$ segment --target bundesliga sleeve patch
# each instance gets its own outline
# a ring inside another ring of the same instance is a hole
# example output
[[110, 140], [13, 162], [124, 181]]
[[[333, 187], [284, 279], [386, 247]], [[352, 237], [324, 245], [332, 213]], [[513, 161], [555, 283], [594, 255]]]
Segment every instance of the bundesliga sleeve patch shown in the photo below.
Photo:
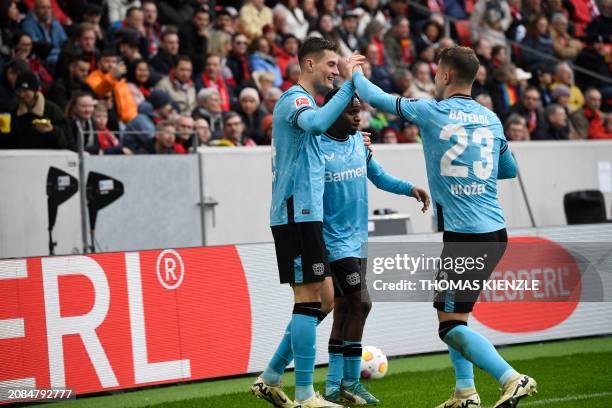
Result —
[[309, 98], [305, 97], [299, 97], [295, 99], [294, 102], [296, 108], [300, 108], [302, 106], [311, 106], [311, 102], [310, 102]]

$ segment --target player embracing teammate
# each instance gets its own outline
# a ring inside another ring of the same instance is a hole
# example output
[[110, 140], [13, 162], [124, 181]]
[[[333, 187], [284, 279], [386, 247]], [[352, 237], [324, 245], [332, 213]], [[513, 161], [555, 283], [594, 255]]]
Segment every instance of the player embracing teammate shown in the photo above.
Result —
[[[487, 280], [506, 249], [507, 237], [503, 212], [497, 199], [497, 179], [516, 177], [516, 166], [503, 132], [503, 128], [497, 116], [473, 100], [469, 95], [480, 63], [471, 48], [455, 46], [442, 51], [435, 78], [436, 100], [413, 100], [386, 94], [366, 79], [358, 66], [354, 71], [353, 81], [362, 98], [376, 108], [399, 116], [416, 124], [422, 136], [429, 185], [438, 221], [438, 229], [443, 230], [444, 249], [441, 257], [484, 257], [486, 266], [480, 271], [474, 270], [464, 276], [452, 270], [439, 269], [437, 279], [456, 281], [466, 279]], [[514, 370], [497, 352], [490, 342], [468, 326], [468, 318], [481, 291], [444, 291], [435, 293], [434, 304], [438, 314], [440, 338], [447, 344], [456, 374], [455, 393], [438, 408], [461, 408], [480, 407], [480, 400], [474, 384], [473, 365], [478, 366], [497, 379], [502, 387], [501, 395], [494, 408], [514, 408], [522, 398], [537, 392], [535, 380]], [[465, 194], [473, 184], [478, 187], [475, 194]]]

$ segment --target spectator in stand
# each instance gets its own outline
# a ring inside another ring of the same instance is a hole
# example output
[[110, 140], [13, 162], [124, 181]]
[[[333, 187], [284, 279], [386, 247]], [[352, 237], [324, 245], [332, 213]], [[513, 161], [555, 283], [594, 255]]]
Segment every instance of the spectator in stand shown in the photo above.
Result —
[[562, 84], [568, 87], [570, 91], [569, 105], [570, 113], [573, 113], [582, 107], [584, 103], [584, 97], [580, 89], [574, 84], [574, 74], [572, 69], [567, 62], [561, 62], [556, 65], [555, 72], [555, 81], [550, 87], [553, 92], [558, 85]]
[[[601, 36], [595, 36], [591, 35], [586, 38], [586, 47], [581, 50], [575, 61], [576, 66], [596, 73], [605, 78], [611, 78], [610, 63], [612, 59], [610, 44], [606, 44], [606, 40]], [[603, 89], [612, 87], [610, 83], [581, 72], [576, 70], [576, 84], [582, 89], [586, 89], [590, 87], [594, 87]], [[611, 37], [608, 41], [612, 40]]]
[[3, 95], [0, 99], [0, 112], [4, 113], [13, 111], [17, 105], [17, 99], [15, 91], [16, 80], [19, 74], [25, 71], [28, 71], [28, 66], [26, 62], [20, 59], [13, 59], [9, 63], [5, 68], [1, 75], [0, 86], [0, 95]]
[[526, 20], [527, 25], [531, 25], [537, 16], [544, 14], [544, 10], [542, 7], [542, 0], [524, 0], [522, 7], [522, 12], [525, 22]]
[[506, 45], [505, 31], [509, 28], [512, 21], [512, 17], [508, 3], [500, 0], [478, 0], [475, 4], [470, 19], [470, 29], [474, 40], [486, 38], [492, 45]]
[[122, 29], [130, 29], [132, 33], [136, 34], [138, 41], [138, 45], [139, 53], [145, 58], [150, 58], [153, 56], [149, 54], [149, 46], [145, 26], [143, 10], [139, 7], [131, 7], [127, 11], [125, 20], [120, 23], [119, 24]]
[[140, 7], [140, 0], [107, 0], [106, 4], [108, 11], [108, 20], [110, 24], [122, 21], [126, 16], [128, 10], [133, 7]]
[[488, 74], [491, 75], [495, 68], [492, 62], [492, 46], [489, 40], [484, 38], [477, 40], [474, 44], [474, 49], [477, 56], [481, 65], [485, 66]]
[[115, 34], [119, 37], [118, 46], [120, 57], [127, 66], [134, 61], [142, 58], [138, 48], [139, 40], [139, 36], [134, 30], [125, 28], [127, 29], [119, 29]]
[[530, 140], [530, 135], [528, 130], [526, 124], [525, 118], [517, 114], [511, 114], [507, 119], [504, 126], [505, 135], [508, 141], [526, 141]]
[[119, 118], [123, 123], [127, 123], [136, 117], [137, 113], [137, 104], [135, 100], [124, 76], [126, 72], [126, 67], [122, 62], [118, 64], [118, 58], [114, 51], [110, 50], [106, 50], [101, 54], [97, 70], [90, 73], [86, 80], [87, 84], [92, 91], [96, 98], [101, 99], [110, 94], [115, 101]]
[[147, 61], [143, 59], [138, 59], [133, 61], [128, 67], [127, 74], [128, 86], [133, 96], [136, 105], [139, 105], [148, 97], [158, 81], [151, 69]]
[[316, 0], [302, 0], [302, 4], [301, 8], [303, 12], [305, 20], [307, 21], [309, 26], [309, 31], [313, 27], [315, 27], [317, 23], [319, 15], [318, 10], [316, 4]]
[[276, 5], [273, 10], [274, 13], [283, 13], [285, 16], [288, 32], [292, 33], [295, 37], [301, 41], [305, 40], [309, 27], [309, 23], [305, 18], [302, 9], [299, 8], [298, 0], [281, 0]]
[[432, 20], [427, 21], [423, 27], [420, 35], [418, 41], [424, 42], [425, 44], [435, 46], [433, 47], [437, 48], [439, 42], [443, 36], [443, 26], [434, 19], [430, 19]]
[[92, 25], [94, 29], [96, 37], [96, 48], [99, 50], [103, 50], [111, 46], [106, 33], [106, 30], [102, 28], [101, 23], [103, 11], [102, 6], [94, 3], [87, 3], [85, 10], [83, 12], [83, 22], [85, 22]]
[[142, 0], [142, 8], [144, 23], [144, 38], [146, 39], [145, 43], [147, 47], [146, 55], [150, 56], [154, 56], [158, 51], [161, 40], [161, 26], [158, 20], [158, 9], [155, 0]]
[[265, 25], [273, 23], [273, 14], [271, 9], [264, 4], [264, 0], [247, 0], [241, 8], [239, 13], [240, 19], [240, 23], [243, 29], [244, 34], [252, 40], [258, 37], [261, 37], [263, 33], [262, 30]]
[[90, 73], [97, 68], [97, 62], [99, 58], [99, 51], [96, 47], [96, 34], [95, 27], [88, 23], [82, 23], [77, 26], [74, 38], [69, 41], [64, 47], [59, 55], [56, 70], [56, 76], [59, 77], [65, 76], [70, 62], [71, 61], [78, 57], [88, 59], [90, 63]]
[[278, 88], [269, 88], [263, 96], [262, 106], [261, 107], [262, 111], [266, 114], [272, 114], [276, 103], [282, 94], [282, 91]]
[[62, 26], [57, 19], [53, 18], [50, 0], [36, 0], [34, 9], [28, 13], [21, 23], [23, 30], [28, 33], [35, 42], [45, 42], [51, 44], [51, 49], [46, 58], [46, 62], [51, 70], [55, 68], [61, 49], [67, 40], [67, 36]]
[[365, 36], [366, 27], [373, 21], [377, 21], [385, 26], [386, 26], [386, 19], [383, 13], [380, 9], [378, 0], [362, 0], [360, 7], [355, 9], [360, 15], [358, 27], [357, 32], [359, 36]]
[[512, 64], [508, 64], [499, 68], [494, 71], [494, 79], [490, 86], [490, 93], [494, 106], [494, 110], [502, 121], [506, 119], [506, 117], [510, 110], [518, 101], [520, 97], [520, 92], [516, 75], [516, 67]]
[[[275, 29], [277, 35], [284, 35], [290, 33], [288, 26], [286, 13], [280, 10], [275, 10], [277, 11], [273, 11], [273, 22], [271, 26]], [[266, 33], [266, 28], [270, 27], [270, 25], [266, 25], [262, 30], [263, 35], [267, 34]]]
[[143, 148], [135, 152], [142, 154], [182, 154], [186, 153], [182, 145], [176, 143], [176, 127], [172, 121], [160, 121], [155, 127], [155, 137], [144, 142]]
[[11, 56], [11, 45], [14, 34], [20, 31], [19, 21], [20, 17], [20, 14], [18, 9], [16, 0], [2, 0], [0, 3], [0, 60], [10, 60]]
[[338, 29], [341, 41], [339, 47], [342, 55], [350, 54], [363, 48], [366, 44], [365, 40], [361, 37], [357, 35], [358, 20], [360, 14], [353, 10], [348, 10], [343, 15], [341, 25]]
[[249, 58], [247, 53], [248, 45], [248, 39], [244, 34], [238, 33], [232, 37], [232, 44], [231, 49], [226, 59], [226, 65], [229, 69], [231, 71], [235, 86], [235, 91], [238, 92], [246, 86], [251, 78], [250, 71]]
[[190, 116], [186, 116], [182, 115], [176, 121], [175, 125], [177, 130], [176, 137], [176, 143], [182, 145], [185, 150], [185, 153], [190, 150], [193, 145], [194, 129], [195, 123], [194, 119]]
[[264, 144], [265, 136], [261, 127], [261, 123], [265, 115], [260, 106], [260, 98], [256, 89], [249, 87], [242, 90], [239, 96], [239, 104], [236, 110], [246, 127], [246, 136], [251, 139], [257, 144]]
[[604, 115], [604, 127], [606, 134], [606, 138], [608, 139], [612, 139], [612, 114], [609, 113]]
[[276, 53], [277, 61], [281, 73], [287, 73], [287, 68], [290, 63], [298, 63], [298, 52], [300, 44], [296, 36], [292, 34], [285, 34], [282, 39], [282, 48], [277, 49]]
[[233, 35], [236, 31], [234, 25], [234, 21], [232, 16], [228, 10], [224, 8], [216, 11], [212, 29], [212, 31], [224, 31], [231, 35]]
[[271, 72], [275, 75], [274, 86], [278, 87], [282, 85], [283, 81], [283, 77], [280, 69], [277, 63], [277, 59], [272, 53], [272, 46], [267, 38], [263, 37], [259, 37], [252, 42], [252, 53], [250, 57], [250, 66], [253, 71], [264, 71]]
[[381, 133], [382, 143], [387, 144], [397, 144], [398, 142], [398, 131], [392, 128], [386, 128], [381, 131]]
[[532, 135], [532, 140], [568, 140], [570, 131], [566, 110], [561, 106], [555, 103], [553, 103], [546, 108], [544, 114], [547, 126], [543, 133], [536, 135], [537, 134]]
[[66, 106], [71, 97], [73, 92], [80, 91], [90, 92], [90, 90], [86, 83], [86, 80], [89, 73], [90, 65], [90, 60], [85, 57], [78, 57], [69, 64], [67, 75], [56, 81], [50, 88], [48, 94], [48, 98], [56, 104], [61, 109], [65, 109]]
[[483, 94], [488, 94], [489, 90], [488, 75], [487, 71], [484, 65], [480, 65], [477, 72], [475, 80], [472, 87], [472, 97], [475, 98], [479, 95], [485, 93]]
[[550, 87], [553, 82], [553, 77], [554, 67], [547, 63], [543, 63], [536, 67], [534, 73], [534, 77], [532, 80], [533, 85], [537, 88], [540, 94], [542, 107], [545, 107], [551, 103], [552, 103], [552, 97]]
[[206, 57], [205, 64], [205, 71], [196, 78], [196, 89], [209, 88], [213, 88], [217, 90], [220, 96], [221, 110], [225, 112], [229, 111], [231, 103], [231, 90], [222, 76], [221, 69], [221, 56], [214, 54], [210, 54]]
[[521, 42], [525, 39], [527, 22], [524, 17], [522, 13], [522, 0], [508, 0], [512, 21], [506, 33], [506, 37], [512, 41]]
[[569, 103], [571, 93], [569, 88], [565, 84], [560, 84], [550, 93], [553, 99], [553, 103], [560, 105], [565, 108], [568, 115], [570, 114]]
[[386, 52], [384, 43], [385, 25], [375, 20], [366, 27], [365, 36], [367, 40], [368, 44], [372, 44], [376, 46], [378, 51], [376, 60], [370, 60], [375, 64], [386, 64], [391, 72], [395, 68], [389, 65], [389, 61], [386, 56]]
[[537, 139], [543, 137], [539, 137], [546, 129], [546, 124], [543, 112], [540, 106], [540, 93], [537, 88], [533, 86], [528, 86], [521, 96], [521, 101], [514, 106], [510, 111], [510, 115], [518, 115], [525, 119], [527, 129], [532, 138]]
[[416, 56], [418, 61], [426, 62], [428, 65], [432, 74], [434, 76], [437, 69], [437, 65], [435, 61], [436, 54], [435, 53], [435, 47], [422, 41], [418, 41], [416, 44]]
[[323, 0], [319, 2], [319, 15], [325, 14], [325, 13], [329, 14], [332, 18], [333, 26], [336, 27], [340, 25], [341, 21], [341, 16], [338, 11], [338, 4], [337, 0]]
[[[282, 84], [280, 90], [285, 91], [289, 89], [289, 88], [297, 83], [299, 79], [301, 71], [299, 63], [290, 63], [287, 67], [285, 74], [285, 79]], [[260, 93], [265, 92], [258, 85], [258, 89], [260, 89]]]
[[539, 66], [545, 64], [552, 64], [554, 60], [552, 57], [553, 53], [553, 42], [551, 36], [547, 17], [543, 14], [535, 17], [533, 21], [528, 28], [527, 33], [521, 45], [534, 49], [537, 53], [522, 47], [520, 55], [523, 67], [528, 71], [533, 71]]
[[476, 103], [477, 102], [486, 108], [492, 111], [494, 110], [493, 102], [490, 95], [486, 93], [480, 93], [475, 99]]
[[125, 147], [123, 147], [118, 139], [108, 128], [108, 111], [105, 105], [100, 103], [97, 103], [94, 108], [92, 119], [95, 137], [100, 148], [100, 154], [123, 154], [128, 155], [133, 154], [131, 150]]
[[99, 154], [100, 148], [92, 120], [92, 117], [95, 105], [95, 101], [89, 92], [76, 91], [72, 96], [66, 107], [66, 115], [68, 119], [71, 131], [71, 137], [68, 148], [74, 151], [78, 151], [80, 142], [82, 144], [83, 150], [91, 154]]
[[555, 13], [551, 19], [551, 36], [553, 44], [553, 52], [556, 57], [563, 60], [573, 60], [578, 54], [582, 48], [582, 43], [578, 40], [570, 36], [568, 32], [568, 20], [566, 16], [560, 13]]
[[[340, 49], [341, 44], [342, 40], [338, 31], [335, 27], [333, 23], [333, 18], [331, 14], [327, 13], [322, 13], [315, 27], [311, 27], [312, 31], [310, 32], [309, 36], [321, 37], [335, 44]], [[349, 50], [340, 50], [346, 52]]]
[[39, 84], [36, 75], [30, 71], [25, 71], [20, 73], [16, 79], [15, 88], [17, 99], [17, 106], [11, 113], [11, 134], [7, 137], [0, 138], [0, 146], [4, 148], [29, 149], [65, 149], [69, 147], [70, 129], [65, 116], [59, 107], [52, 102], [47, 100], [39, 90]]
[[192, 18], [190, 23], [182, 27], [179, 33], [180, 43], [180, 53], [189, 56], [193, 64], [195, 72], [201, 72], [204, 68], [204, 58], [207, 53], [208, 47], [208, 42], [210, 37], [209, 28], [210, 16], [207, 10], [201, 7], [196, 9], [195, 13]]
[[[392, 19], [402, 16], [407, 18], [409, 15], [409, 10], [408, 5], [405, 1], [401, 0], [389, 0], [383, 10], [384, 14], [389, 16]], [[459, 17], [459, 19], [463, 19], [467, 17]], [[449, 4], [452, 1], [448, 1]]]
[[249, 147], [256, 146], [256, 143], [248, 137], [245, 131], [245, 125], [241, 117], [238, 113], [230, 111], [225, 115], [223, 128], [224, 128], [223, 136], [220, 140], [220, 145], [225, 146], [245, 146]]
[[190, 115], [193, 110], [196, 106], [196, 90], [192, 80], [192, 75], [193, 69], [191, 61], [188, 56], [180, 55], [176, 59], [176, 64], [167, 76], [163, 77], [156, 86], [156, 88], [165, 91], [178, 106], [180, 115]]
[[412, 74], [409, 70], [404, 68], [401, 68], [396, 70], [393, 76], [393, 79], [395, 90], [398, 94], [405, 97], [412, 98], [411, 88], [414, 79]]
[[379, 48], [375, 43], [369, 43], [364, 51], [364, 54], [369, 62], [371, 60], [372, 68], [371, 81], [378, 86], [386, 93], [393, 92], [394, 87], [393, 84], [391, 71], [385, 60], [382, 64], [376, 62], [380, 61]]
[[159, 90], [152, 91], [147, 100], [141, 103], [138, 107], [139, 115], [125, 126], [123, 138], [124, 146], [127, 147], [135, 153], [139, 153], [146, 150], [145, 146], [147, 142], [154, 138], [155, 132], [155, 123], [171, 119], [174, 115], [172, 105], [171, 107], [172, 100], [166, 92]]
[[409, 68], [413, 62], [415, 50], [410, 35], [410, 28], [409, 21], [405, 16], [400, 16], [393, 19], [391, 29], [385, 34], [384, 41], [384, 46], [385, 52], [390, 64], [394, 69], [405, 68]]
[[219, 55], [221, 59], [221, 74], [226, 83], [233, 88], [235, 84], [232, 71], [227, 66], [227, 57], [232, 47], [232, 36], [226, 32], [220, 31], [216, 31], [211, 34], [208, 46], [208, 53]]
[[157, 0], [157, 4], [159, 9], [159, 20], [161, 25], [172, 25], [177, 27], [181, 27], [188, 24], [194, 13], [195, 9], [194, 8], [198, 5], [204, 4], [208, 3], [203, 1], [181, 0]]
[[601, 0], [601, 14], [593, 19], [586, 29], [586, 34], [590, 36], [602, 36], [607, 43], [612, 43], [612, 0]]
[[223, 112], [221, 108], [221, 99], [218, 90], [213, 88], [203, 88], [198, 92], [197, 99], [198, 104], [192, 113], [192, 117], [195, 119], [202, 118], [206, 119], [209, 124], [211, 133], [213, 138], [220, 138], [223, 132]]
[[590, 88], [585, 91], [585, 103], [582, 109], [580, 109], [572, 114], [570, 119], [580, 138], [585, 139], [606, 139], [611, 137], [604, 127], [603, 113], [602, 115], [601, 108], [602, 96], [600, 91], [595, 88]]
[[[543, 3], [543, 8], [550, 21], [552, 22], [552, 17], [556, 14], [562, 14], [569, 18], [571, 12], [568, 10], [568, 6], [573, 8], [569, 2], [565, 2], [562, 0], [548, 0]], [[572, 22], [568, 23], [569, 32], [574, 33], [575, 28]]]
[[432, 79], [430, 69], [427, 63], [418, 60], [413, 66], [412, 70], [413, 78], [411, 92], [411, 97], [417, 99], [434, 99], [435, 95], [435, 85]]
[[12, 47], [11, 49], [12, 59], [25, 61], [29, 69], [38, 76], [42, 92], [46, 94], [53, 83], [54, 79], [50, 72], [47, 70], [45, 62], [38, 58], [33, 49], [34, 44], [32, 38], [26, 33], [20, 30], [12, 36]]
[[492, 57], [492, 64], [497, 68], [503, 65], [510, 63], [509, 57], [507, 51], [508, 50], [507, 46], [496, 45], [493, 46], [491, 55]]
[[163, 32], [161, 36], [161, 42], [160, 47], [156, 55], [150, 60], [150, 64], [153, 69], [161, 75], [168, 75], [173, 67], [176, 65], [176, 59], [178, 55], [180, 44], [177, 30], [173, 27], [167, 27]]
[[[204, 118], [198, 118], [194, 120], [194, 130], [196, 134], [198, 143], [198, 147], [203, 146], [209, 145], [208, 144], [211, 139], [211, 134], [210, 127], [208, 121]], [[190, 151], [194, 151], [193, 147]]]

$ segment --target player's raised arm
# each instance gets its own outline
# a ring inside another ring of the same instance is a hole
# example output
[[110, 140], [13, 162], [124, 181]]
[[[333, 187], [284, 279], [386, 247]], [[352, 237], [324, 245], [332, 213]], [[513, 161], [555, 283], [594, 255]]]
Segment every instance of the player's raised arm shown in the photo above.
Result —
[[345, 82], [333, 99], [320, 109], [307, 109], [297, 117], [297, 125], [305, 131], [316, 135], [324, 133], [335, 121], [350, 101], [355, 89], [352, 81], [345, 81]]
[[517, 175], [517, 165], [506, 141], [503, 139], [502, 144], [500, 151], [498, 163], [498, 179], [506, 179], [515, 178]]
[[353, 71], [353, 81], [358, 92], [361, 98], [377, 109], [396, 115], [398, 115], [399, 97], [388, 94], [367, 79], [363, 74], [361, 70]]

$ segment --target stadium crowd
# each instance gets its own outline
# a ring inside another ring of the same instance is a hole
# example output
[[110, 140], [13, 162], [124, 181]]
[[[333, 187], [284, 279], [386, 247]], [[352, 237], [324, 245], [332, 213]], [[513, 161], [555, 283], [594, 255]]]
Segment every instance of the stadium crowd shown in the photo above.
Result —
[[[342, 56], [358, 51], [367, 57], [366, 76], [385, 91], [412, 98], [433, 98], [437, 55], [442, 49], [457, 44], [473, 46], [481, 62], [472, 97], [499, 114], [509, 140], [612, 139], [612, 0], [411, 0], [232, 0], [215, 3], [199, 0], [0, 0], [0, 148], [32, 148], [83, 149], [93, 154], [186, 153], [198, 146], [250, 146], [271, 144], [272, 110], [281, 93], [296, 83], [300, 70], [296, 56], [301, 42], [309, 36], [320, 36], [335, 42]], [[417, 126], [364, 105], [362, 127], [372, 133], [374, 143], [414, 143], [420, 140]]]

